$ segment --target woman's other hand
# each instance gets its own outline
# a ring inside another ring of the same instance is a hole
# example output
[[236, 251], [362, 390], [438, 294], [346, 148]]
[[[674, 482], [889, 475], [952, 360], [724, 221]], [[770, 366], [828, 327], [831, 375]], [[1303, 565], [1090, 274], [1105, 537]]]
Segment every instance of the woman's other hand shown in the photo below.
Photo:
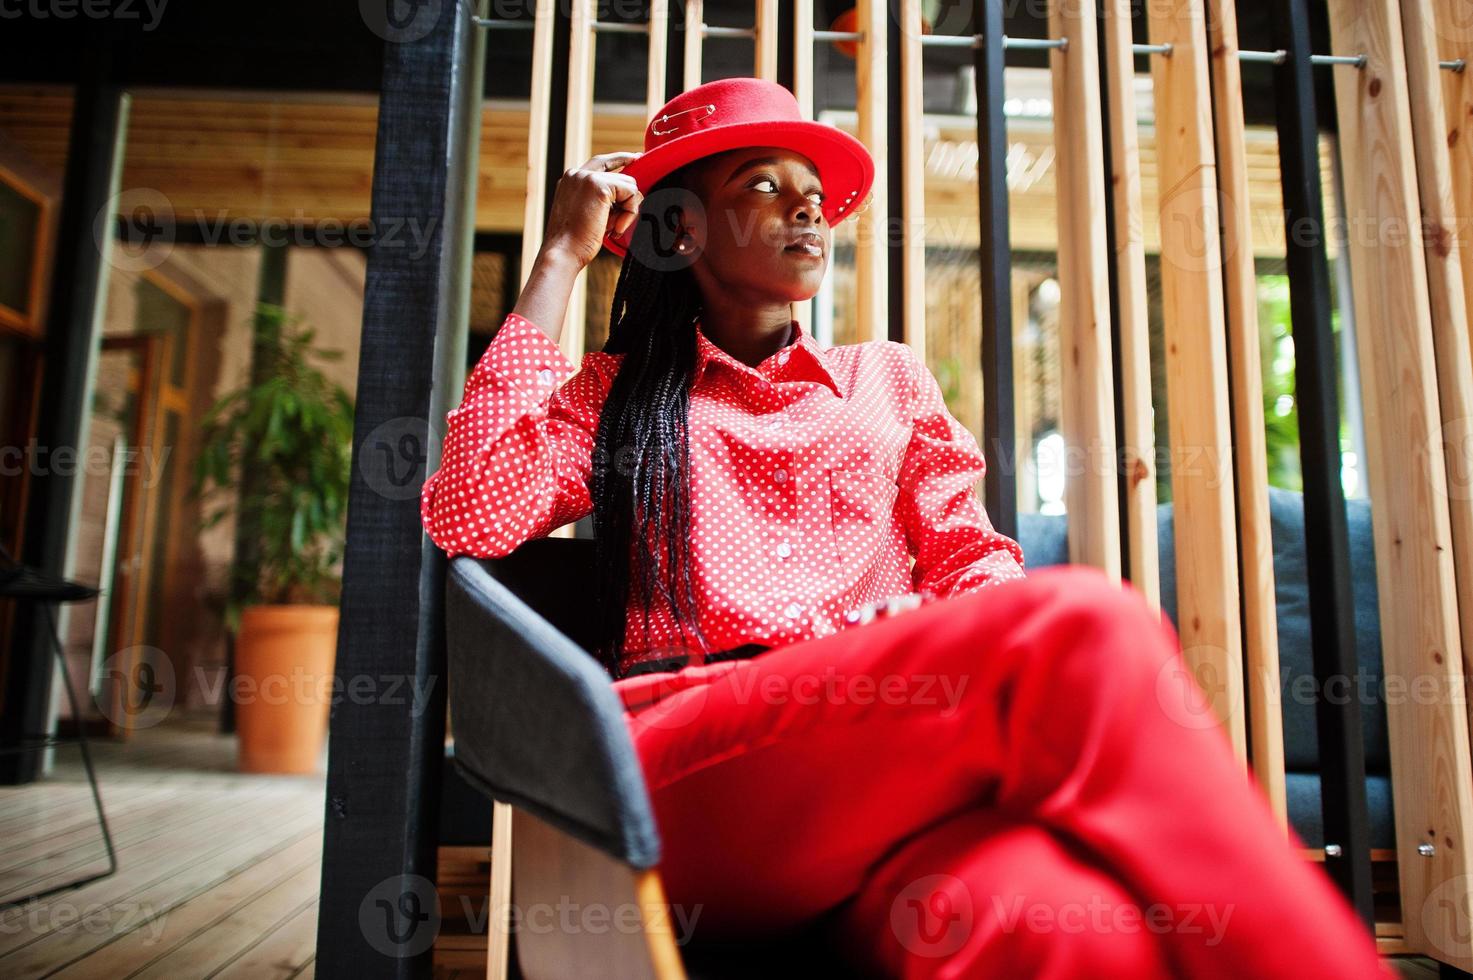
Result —
[[606, 233], [612, 232], [622, 235], [637, 219], [642, 196], [633, 177], [616, 172], [643, 154], [639, 152], [621, 151], [594, 156], [581, 167], [566, 171], [557, 184], [542, 248], [567, 254], [576, 260], [580, 268], [586, 267], [600, 253]]

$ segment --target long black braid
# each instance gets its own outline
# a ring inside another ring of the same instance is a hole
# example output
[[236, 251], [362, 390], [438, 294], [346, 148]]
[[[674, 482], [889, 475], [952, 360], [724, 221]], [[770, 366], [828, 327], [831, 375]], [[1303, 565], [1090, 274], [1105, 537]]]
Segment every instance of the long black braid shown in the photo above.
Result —
[[[600, 657], [612, 674], [619, 677], [628, 608], [640, 610], [647, 641], [651, 614], [657, 606], [666, 610], [688, 642], [705, 651], [707, 645], [698, 625], [690, 562], [690, 461], [688, 431], [689, 384], [696, 357], [695, 320], [701, 310], [701, 294], [688, 266], [659, 270], [640, 260], [642, 256], [670, 255], [674, 236], [654, 215], [641, 214], [615, 286], [605, 352], [624, 356], [602, 410], [595, 439], [591, 485], [597, 563]], [[668, 186], [683, 186], [684, 171], [676, 171], [645, 195]]]

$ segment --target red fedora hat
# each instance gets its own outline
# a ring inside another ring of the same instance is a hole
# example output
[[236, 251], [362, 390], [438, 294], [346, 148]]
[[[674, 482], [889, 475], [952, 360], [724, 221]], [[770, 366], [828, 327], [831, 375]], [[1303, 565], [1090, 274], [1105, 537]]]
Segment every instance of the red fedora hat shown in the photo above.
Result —
[[[831, 226], [865, 205], [874, 177], [874, 162], [862, 142], [833, 126], [804, 119], [791, 91], [774, 82], [747, 77], [716, 80], [691, 89], [669, 101], [647, 125], [643, 154], [619, 171], [634, 178], [642, 195], [671, 172], [698, 158], [741, 147], [776, 146], [805, 155], [816, 166], [824, 192], [823, 215]], [[626, 255], [634, 225], [624, 236], [605, 234], [604, 245], [620, 256]]]

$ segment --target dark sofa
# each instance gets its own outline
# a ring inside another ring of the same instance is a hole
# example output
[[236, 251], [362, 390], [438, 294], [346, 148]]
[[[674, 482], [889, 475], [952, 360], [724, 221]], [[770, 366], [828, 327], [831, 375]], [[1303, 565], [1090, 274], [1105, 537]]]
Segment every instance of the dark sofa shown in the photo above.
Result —
[[[1302, 499], [1299, 494], [1271, 487], [1269, 493], [1274, 564], [1288, 803], [1291, 824], [1309, 847], [1324, 846], [1315, 715]], [[1348, 689], [1352, 693], [1371, 692], [1373, 697], [1361, 703], [1372, 847], [1394, 848], [1394, 832], [1376, 578], [1370, 507], [1366, 500], [1347, 501], [1358, 663], [1362, 677]], [[1019, 536], [1028, 569], [1067, 562], [1067, 517], [1020, 514]], [[1176, 622], [1175, 575], [1172, 504], [1157, 507], [1163, 610]]]

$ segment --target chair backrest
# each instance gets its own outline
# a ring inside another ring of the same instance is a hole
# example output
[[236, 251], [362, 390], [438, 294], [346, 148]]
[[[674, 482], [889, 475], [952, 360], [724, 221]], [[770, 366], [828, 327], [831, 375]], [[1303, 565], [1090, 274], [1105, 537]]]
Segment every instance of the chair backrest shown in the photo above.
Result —
[[[640, 763], [624, 718], [624, 709], [607, 671], [568, 634], [587, 636], [588, 577], [592, 569], [589, 542], [551, 538], [530, 543], [507, 559], [486, 561], [463, 557], [452, 560], [446, 588], [446, 634], [455, 765], [469, 783], [494, 799], [511, 804], [639, 869], [658, 864], [660, 842]], [[567, 633], [554, 626], [554, 620], [567, 626]]]

